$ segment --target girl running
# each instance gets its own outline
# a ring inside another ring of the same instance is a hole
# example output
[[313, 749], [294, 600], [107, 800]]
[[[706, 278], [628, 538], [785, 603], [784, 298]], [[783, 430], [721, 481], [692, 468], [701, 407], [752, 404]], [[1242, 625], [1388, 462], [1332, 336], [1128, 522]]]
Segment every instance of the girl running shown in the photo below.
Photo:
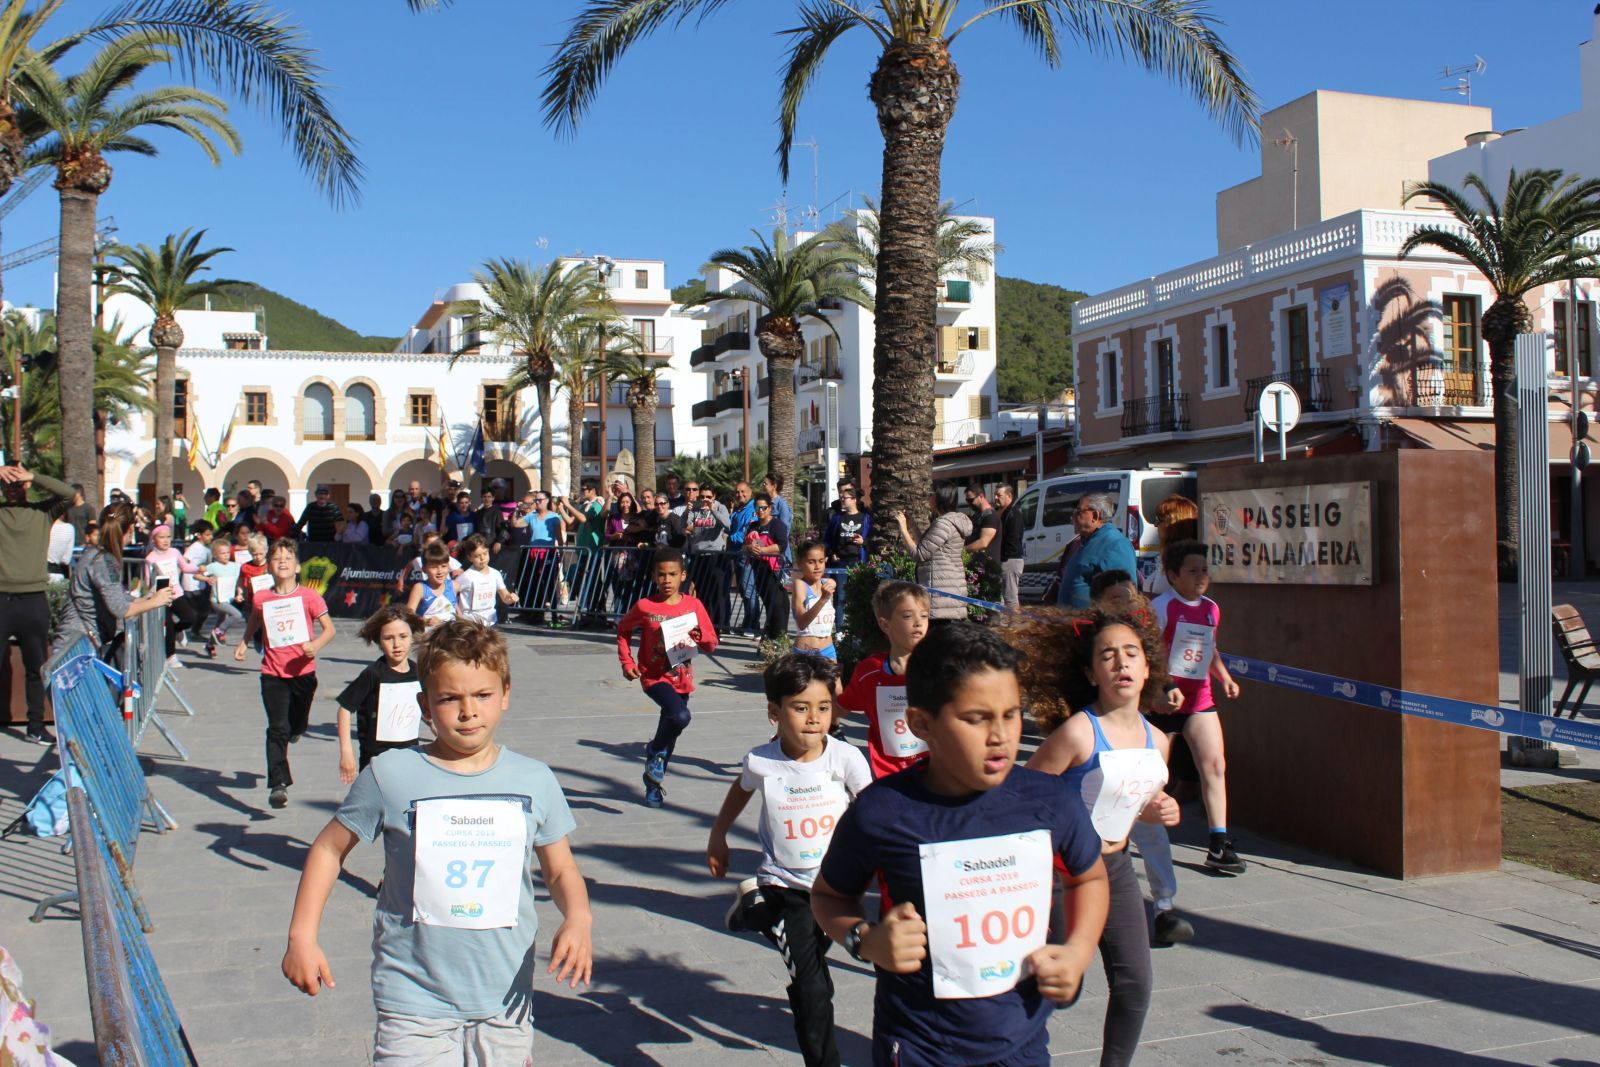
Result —
[[796, 562], [792, 574], [792, 606], [794, 621], [794, 650], [837, 660], [837, 654], [834, 643], [835, 611], [834, 596], [837, 585], [833, 579], [825, 577], [826, 551], [820, 541], [806, 541], [796, 552]]

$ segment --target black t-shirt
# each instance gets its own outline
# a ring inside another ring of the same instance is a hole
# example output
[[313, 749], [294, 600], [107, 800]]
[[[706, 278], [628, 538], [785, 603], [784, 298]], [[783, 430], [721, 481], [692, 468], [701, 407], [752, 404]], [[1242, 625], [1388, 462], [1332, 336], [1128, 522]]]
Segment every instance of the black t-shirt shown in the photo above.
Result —
[[379, 685], [412, 683], [420, 680], [415, 667], [408, 660], [405, 674], [388, 668], [386, 657], [380, 657], [367, 667], [338, 695], [337, 704], [354, 714], [356, 726], [355, 732], [360, 744], [370, 755], [392, 748], [411, 747], [415, 742], [377, 742], [376, 737]]
[[80, 545], [85, 544], [86, 529], [87, 524], [96, 520], [96, 512], [93, 506], [86, 503], [69, 506], [65, 512], [66, 521], [74, 527], [76, 538], [75, 544]]
[[969, 545], [981, 535], [984, 530], [993, 530], [994, 534], [984, 551], [994, 562], [1001, 561], [1001, 524], [998, 512], [991, 508], [980, 513], [974, 517], [972, 536], [966, 541]]
[[1023, 520], [1020, 509], [1014, 503], [1001, 512], [1000, 559], [1004, 561], [1025, 557], [1023, 544], [1024, 532]]
[[330, 501], [325, 502], [313, 500], [305, 509], [296, 525], [305, 531], [307, 540], [314, 542], [333, 542], [337, 536], [337, 525], [345, 517], [339, 505]]

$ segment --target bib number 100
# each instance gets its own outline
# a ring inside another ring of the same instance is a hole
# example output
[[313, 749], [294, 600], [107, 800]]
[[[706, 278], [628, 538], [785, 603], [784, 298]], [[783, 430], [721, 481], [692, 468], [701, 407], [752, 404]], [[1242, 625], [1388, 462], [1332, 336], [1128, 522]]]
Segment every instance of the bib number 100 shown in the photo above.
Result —
[[[1024, 939], [1030, 936], [1036, 928], [1037, 916], [1032, 906], [1023, 905], [1008, 913], [1003, 910], [989, 911], [977, 919], [978, 933], [986, 944], [998, 945], [1013, 939]], [[976, 948], [978, 944], [973, 937], [972, 924], [973, 916], [959, 915], [953, 918], [960, 932], [960, 939], [956, 945], [958, 949]]]
[[832, 834], [837, 821], [833, 815], [824, 815], [819, 818], [806, 817], [798, 820], [784, 819], [785, 834], [787, 840], [809, 839]]

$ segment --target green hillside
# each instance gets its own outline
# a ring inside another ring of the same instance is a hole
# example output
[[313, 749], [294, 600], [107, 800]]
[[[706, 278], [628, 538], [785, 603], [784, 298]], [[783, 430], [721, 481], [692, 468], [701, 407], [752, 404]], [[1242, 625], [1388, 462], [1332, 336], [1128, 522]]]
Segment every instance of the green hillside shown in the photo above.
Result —
[[[271, 348], [278, 350], [329, 351], [339, 352], [366, 351], [388, 352], [394, 349], [399, 339], [395, 337], [364, 336], [314, 309], [262, 286], [247, 282], [227, 288], [225, 294], [211, 297], [211, 307], [216, 310], [251, 311], [260, 306], [265, 312], [260, 328], [268, 337]], [[190, 307], [200, 307], [203, 303], [197, 302]]]
[[999, 358], [997, 370], [999, 397], [1003, 403], [1022, 403], [1057, 396], [1072, 383], [1071, 306], [1087, 294], [1057, 286], [998, 276], [996, 294], [996, 322]]

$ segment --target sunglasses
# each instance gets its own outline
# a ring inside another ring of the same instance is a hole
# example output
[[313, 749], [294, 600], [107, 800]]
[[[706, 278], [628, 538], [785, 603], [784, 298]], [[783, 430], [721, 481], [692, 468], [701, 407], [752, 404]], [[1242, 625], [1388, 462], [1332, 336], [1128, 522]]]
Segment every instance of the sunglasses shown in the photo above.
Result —
[[771, 509], [769, 505], [757, 505], [755, 510], [760, 511], [770, 511]]

